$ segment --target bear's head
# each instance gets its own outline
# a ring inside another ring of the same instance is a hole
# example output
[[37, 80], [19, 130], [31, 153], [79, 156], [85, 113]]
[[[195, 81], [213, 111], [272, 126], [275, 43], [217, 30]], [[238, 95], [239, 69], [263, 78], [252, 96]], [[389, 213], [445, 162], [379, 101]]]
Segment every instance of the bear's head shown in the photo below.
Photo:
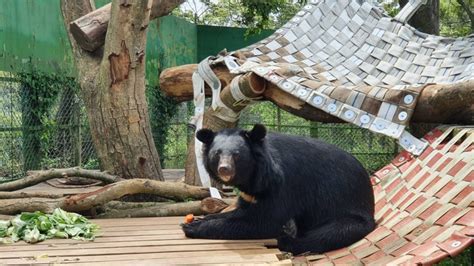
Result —
[[241, 189], [251, 186], [255, 186], [258, 177], [260, 158], [264, 149], [264, 141], [266, 134], [266, 129], [263, 125], [257, 124], [249, 131], [238, 129], [226, 129], [216, 133], [209, 129], [201, 129], [196, 134], [196, 138], [203, 143], [204, 162], [206, 169], [212, 178], [227, 185], [235, 186]]

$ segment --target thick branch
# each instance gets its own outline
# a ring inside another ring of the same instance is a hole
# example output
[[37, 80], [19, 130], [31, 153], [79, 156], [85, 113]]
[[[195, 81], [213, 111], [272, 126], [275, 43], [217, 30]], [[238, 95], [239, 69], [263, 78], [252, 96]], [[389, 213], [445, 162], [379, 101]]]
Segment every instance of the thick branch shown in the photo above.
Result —
[[165, 198], [181, 201], [192, 198], [201, 199], [209, 196], [209, 190], [205, 188], [195, 186], [191, 186], [181, 183], [171, 182], [167, 182], [145, 179], [131, 179], [108, 185], [96, 191], [67, 197], [64, 203], [63, 209], [73, 211], [80, 211], [88, 209], [95, 206], [100, 205], [127, 195], [139, 194], [151, 194], [158, 195]]
[[[192, 73], [197, 70], [197, 64], [187, 64], [189, 65], [184, 65], [170, 68], [166, 69], [161, 73], [160, 78], [160, 89], [167, 95], [172, 97], [179, 102], [193, 100], [192, 79]], [[219, 78], [221, 82], [222, 87], [226, 87], [231, 82], [235, 75], [229, 73], [228, 69], [222, 65], [218, 65], [214, 67], [213, 66], [213, 70]], [[212, 96], [210, 88], [206, 85], [206, 91], [205, 89], [206, 96]]]
[[[415, 122], [438, 123], [450, 124], [454, 123], [469, 124], [473, 124], [474, 110], [474, 81], [469, 80], [452, 84], [436, 85], [438, 84], [429, 85], [423, 90], [420, 96], [411, 121]], [[275, 85], [268, 83], [267, 87], [264, 93], [264, 99], [271, 101], [283, 109], [298, 116], [314, 121], [327, 122], [341, 122], [343, 121], [309, 105], [297, 98], [287, 93], [280, 89]], [[192, 74], [198, 66], [195, 65], [185, 65], [164, 70], [160, 77], [160, 88], [167, 95], [174, 98], [178, 101], [192, 100]], [[220, 79], [231, 80], [232, 75], [228, 73], [223, 66], [217, 66], [215, 71]]]
[[97, 218], [122, 218], [145, 217], [156, 217], [179, 216], [184, 216], [188, 214], [201, 215], [206, 213], [201, 210], [201, 205], [200, 201], [188, 201], [190, 202], [176, 203], [162, 203], [156, 206], [145, 206], [140, 208], [120, 209], [106, 208], [104, 213], [97, 216]]
[[101, 181], [105, 183], [113, 183], [122, 180], [121, 178], [107, 173], [94, 170], [89, 170], [78, 168], [68, 168], [64, 169], [54, 169], [37, 171], [33, 171], [29, 172], [27, 177], [13, 181], [5, 183], [0, 184], [0, 191], [12, 191], [31, 186], [35, 185], [48, 180], [56, 178], [71, 177], [83, 177]]
[[201, 210], [205, 213], [213, 214], [214, 213], [218, 213], [222, 211], [232, 205], [236, 205], [236, 203], [237, 199], [235, 198], [224, 199], [220, 199], [209, 197], [204, 199], [201, 202]]
[[0, 199], [10, 199], [29, 198], [60, 198], [64, 195], [45, 193], [47, 192], [0, 192]]
[[[88, 51], [94, 51], [104, 44], [111, 13], [111, 4], [108, 4], [100, 8], [77, 19], [70, 23], [70, 30], [76, 41], [81, 48]], [[167, 15], [174, 9], [185, 1], [183, 0], [153, 0], [150, 17], [150, 19], [153, 19]]]

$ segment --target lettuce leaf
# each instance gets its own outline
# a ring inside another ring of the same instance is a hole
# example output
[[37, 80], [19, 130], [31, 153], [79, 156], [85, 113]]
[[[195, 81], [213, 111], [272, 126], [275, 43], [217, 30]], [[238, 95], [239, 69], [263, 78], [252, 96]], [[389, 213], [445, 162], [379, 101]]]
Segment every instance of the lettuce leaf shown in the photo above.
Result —
[[27, 212], [18, 215], [10, 221], [0, 221], [0, 243], [10, 243], [19, 241], [20, 239], [30, 243], [36, 243], [51, 238], [69, 238], [81, 240], [93, 240], [98, 231], [99, 227], [92, 223], [90, 223], [88, 219], [81, 215], [74, 213], [67, 212], [57, 207], [52, 214], [45, 214], [39, 211], [31, 213]]

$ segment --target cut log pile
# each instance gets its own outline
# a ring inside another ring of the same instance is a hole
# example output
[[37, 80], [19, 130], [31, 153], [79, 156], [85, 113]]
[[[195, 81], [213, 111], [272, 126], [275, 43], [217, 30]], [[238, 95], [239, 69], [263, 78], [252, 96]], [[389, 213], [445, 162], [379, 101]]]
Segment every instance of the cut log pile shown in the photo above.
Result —
[[[235, 200], [231, 199], [220, 200], [208, 198], [210, 194], [208, 189], [202, 187], [188, 185], [181, 182], [171, 182], [146, 179], [126, 179], [96, 170], [88, 170], [80, 168], [67, 168], [36, 171], [29, 171], [27, 177], [6, 183], [0, 184], [0, 215], [12, 215], [24, 212], [42, 211], [50, 214], [56, 207], [67, 211], [85, 213], [104, 218], [145, 217], [180, 216], [192, 213], [196, 215], [219, 212], [230, 205]], [[18, 190], [38, 184], [45, 181], [57, 178], [67, 178], [70, 177], [80, 177], [100, 181], [106, 185], [92, 192], [66, 196], [45, 192], [27, 192]], [[143, 194], [156, 195], [166, 200], [165, 202], [143, 202], [137, 203], [115, 201], [127, 195]], [[202, 199], [207, 199], [201, 202]]]

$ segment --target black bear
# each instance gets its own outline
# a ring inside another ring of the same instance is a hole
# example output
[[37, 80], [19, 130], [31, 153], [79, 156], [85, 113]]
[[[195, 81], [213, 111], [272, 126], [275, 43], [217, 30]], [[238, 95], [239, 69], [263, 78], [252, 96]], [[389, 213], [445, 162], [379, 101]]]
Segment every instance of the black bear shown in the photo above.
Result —
[[226, 129], [216, 133], [208, 129], [199, 130], [196, 136], [203, 144], [203, 154], [205, 167], [212, 178], [225, 184], [237, 187], [242, 192], [256, 199], [251, 202], [240, 197], [237, 210], [229, 212], [209, 215], [199, 220], [183, 225], [183, 231], [187, 237], [213, 239], [252, 239], [277, 238], [280, 250], [298, 254], [306, 252], [320, 253], [347, 246], [361, 239], [375, 228], [373, 191], [368, 174], [358, 161], [350, 154], [334, 146], [315, 139], [272, 133], [268, 133], [263, 125], [256, 124], [251, 131], [238, 129]]

